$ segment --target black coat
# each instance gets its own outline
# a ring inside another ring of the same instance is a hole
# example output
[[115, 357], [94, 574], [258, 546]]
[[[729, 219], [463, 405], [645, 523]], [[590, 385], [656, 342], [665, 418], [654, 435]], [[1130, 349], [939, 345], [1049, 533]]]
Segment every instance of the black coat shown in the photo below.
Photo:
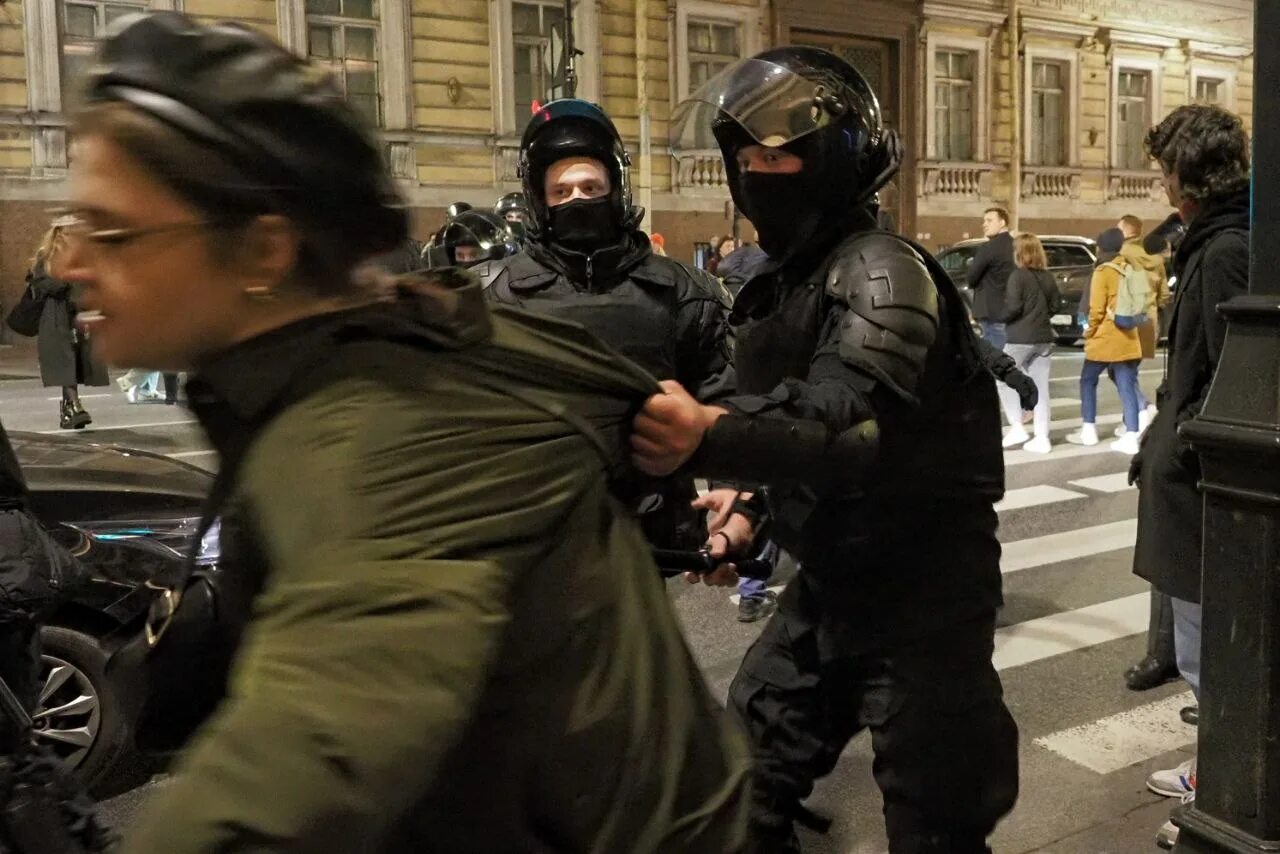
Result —
[[1051, 322], [1054, 307], [1052, 303], [1057, 300], [1057, 286], [1048, 270], [1015, 269], [1006, 286], [1005, 297], [1001, 312], [996, 319], [1006, 323], [1007, 342], [1011, 344], [1035, 344], [1054, 343], [1055, 337]]
[[70, 283], [52, 277], [45, 270], [42, 262], [38, 262], [26, 277], [36, 297], [44, 300], [38, 334], [38, 354], [43, 385], [47, 387], [57, 387], [83, 385], [104, 386], [108, 384], [106, 365], [94, 357], [89, 339], [75, 330], [73, 323], [76, 311]]
[[1211, 385], [1226, 334], [1226, 323], [1215, 306], [1247, 292], [1249, 267], [1249, 195], [1246, 191], [1209, 206], [1192, 222], [1175, 258], [1178, 285], [1171, 316], [1165, 378], [1157, 395], [1159, 414], [1146, 432], [1136, 465], [1140, 470], [1139, 525], [1135, 555], [1135, 572], [1164, 594], [1196, 603], [1201, 599], [1203, 497], [1197, 486], [1201, 474], [1198, 456], [1176, 435], [1179, 427], [1199, 413]]
[[715, 273], [723, 280], [725, 286], [735, 298], [745, 284], [753, 278], [769, 260], [768, 255], [758, 246], [749, 244], [737, 249], [719, 263]]
[[0, 424], [0, 510], [26, 506], [27, 488], [23, 474], [2, 424]]
[[989, 240], [979, 248], [967, 272], [967, 282], [973, 290], [972, 314], [979, 320], [996, 320], [1004, 312], [1004, 295], [1007, 283], [1015, 268], [1012, 235], [1008, 232], [1002, 232]]

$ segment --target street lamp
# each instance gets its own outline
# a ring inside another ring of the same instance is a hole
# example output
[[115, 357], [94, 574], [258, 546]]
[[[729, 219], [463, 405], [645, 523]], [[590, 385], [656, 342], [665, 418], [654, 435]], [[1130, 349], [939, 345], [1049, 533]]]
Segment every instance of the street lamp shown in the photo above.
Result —
[[1255, 4], [1255, 77], [1250, 292], [1219, 307], [1228, 321], [1228, 332], [1213, 384], [1201, 414], [1179, 432], [1200, 456], [1205, 503], [1204, 516], [1202, 662], [1196, 798], [1193, 806], [1175, 811], [1174, 821], [1180, 829], [1176, 851], [1188, 854], [1280, 852], [1280, 273], [1280, 88], [1273, 83], [1280, 79], [1280, 1], [1258, 0]]

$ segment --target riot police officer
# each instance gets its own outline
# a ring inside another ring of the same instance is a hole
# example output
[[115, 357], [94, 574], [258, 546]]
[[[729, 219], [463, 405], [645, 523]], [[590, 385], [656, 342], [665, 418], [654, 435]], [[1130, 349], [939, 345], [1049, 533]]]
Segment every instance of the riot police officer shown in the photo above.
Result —
[[[638, 229], [644, 212], [632, 204], [629, 156], [613, 123], [598, 106], [581, 100], [565, 99], [549, 103], [533, 117], [522, 139], [519, 164], [528, 208], [526, 251], [497, 265], [496, 274], [487, 279], [487, 294], [492, 301], [573, 320], [660, 379], [676, 379], [700, 400], [714, 400], [732, 391], [733, 377], [727, 319], [729, 297], [716, 280], [675, 260], [653, 254], [648, 236]], [[658, 489], [637, 487], [642, 523], [653, 545], [685, 549], [701, 545], [704, 536], [688, 503], [693, 499], [692, 479], [684, 478]]]
[[491, 276], [490, 265], [520, 252], [519, 243], [506, 222], [494, 214], [486, 211], [467, 210], [454, 217], [441, 229], [432, 245], [425, 252], [426, 269], [437, 269], [453, 266], [471, 268], [482, 280]]
[[[877, 227], [867, 204], [899, 167], [903, 149], [895, 134], [883, 127], [878, 102], [864, 79], [842, 59], [819, 49], [787, 46], [743, 61], [696, 93], [672, 120], [677, 146], [721, 148], [734, 201], [755, 226], [774, 265], [748, 283], [735, 302], [737, 395], [703, 406], [672, 382], [636, 418], [635, 462], [651, 475], [679, 470], [762, 483], [763, 506], [737, 505], [738, 511], [770, 513], [773, 537], [804, 566], [780, 598], [779, 610], [743, 662], [729, 695], [754, 744], [753, 832], [759, 852], [798, 850], [793, 823], [817, 821], [800, 806], [816, 780], [830, 772], [851, 736], [869, 728], [893, 854], [969, 854], [987, 851], [986, 838], [1017, 798], [1017, 734], [991, 660], [1001, 581], [994, 504], [1004, 493], [997, 392], [982, 363], [960, 294], [926, 250]], [[731, 581], [729, 567], [713, 581]]]
[[494, 212], [497, 216], [503, 219], [519, 243], [523, 245], [526, 239], [526, 223], [529, 213], [528, 205], [523, 193], [515, 192], [503, 195], [495, 205]]

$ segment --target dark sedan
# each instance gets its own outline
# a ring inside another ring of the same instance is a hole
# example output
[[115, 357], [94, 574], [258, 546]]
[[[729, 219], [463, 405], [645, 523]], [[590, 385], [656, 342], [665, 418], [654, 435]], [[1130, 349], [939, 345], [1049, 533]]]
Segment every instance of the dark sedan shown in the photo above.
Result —
[[[88, 567], [93, 579], [59, 609], [42, 633], [45, 672], [39, 707], [35, 715], [36, 737], [56, 750], [90, 786], [104, 779], [122, 756], [132, 748], [134, 735], [121, 688], [108, 680], [103, 669], [112, 650], [138, 632], [155, 591], [145, 585], [194, 545], [201, 508], [212, 483], [211, 473], [160, 455], [108, 445], [98, 445], [62, 437], [11, 432], [10, 438], [31, 490], [32, 508], [48, 532]], [[199, 561], [217, 562], [216, 530], [201, 543]]]
[[[1063, 311], [1051, 319], [1059, 343], [1073, 343], [1082, 336], [1083, 330], [1077, 316], [1077, 307], [1092, 275], [1097, 255], [1095, 240], [1077, 236], [1041, 235], [1040, 239], [1045, 249], [1050, 271], [1053, 275], [1063, 298]], [[938, 252], [937, 258], [967, 301], [972, 302], [972, 293], [967, 282], [966, 273], [979, 247], [986, 242], [985, 237], [961, 241]]]

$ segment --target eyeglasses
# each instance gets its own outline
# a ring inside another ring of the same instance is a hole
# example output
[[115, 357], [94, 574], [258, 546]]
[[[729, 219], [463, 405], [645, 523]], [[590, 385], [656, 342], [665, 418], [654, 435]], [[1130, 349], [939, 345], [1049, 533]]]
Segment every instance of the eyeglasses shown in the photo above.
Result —
[[89, 242], [97, 246], [111, 248], [119, 248], [142, 238], [159, 234], [223, 227], [227, 227], [231, 223], [225, 221], [211, 220], [199, 220], [165, 224], [141, 228], [93, 229], [86, 220], [74, 211], [61, 211], [59, 217], [61, 230], [64, 234], [75, 239]]

